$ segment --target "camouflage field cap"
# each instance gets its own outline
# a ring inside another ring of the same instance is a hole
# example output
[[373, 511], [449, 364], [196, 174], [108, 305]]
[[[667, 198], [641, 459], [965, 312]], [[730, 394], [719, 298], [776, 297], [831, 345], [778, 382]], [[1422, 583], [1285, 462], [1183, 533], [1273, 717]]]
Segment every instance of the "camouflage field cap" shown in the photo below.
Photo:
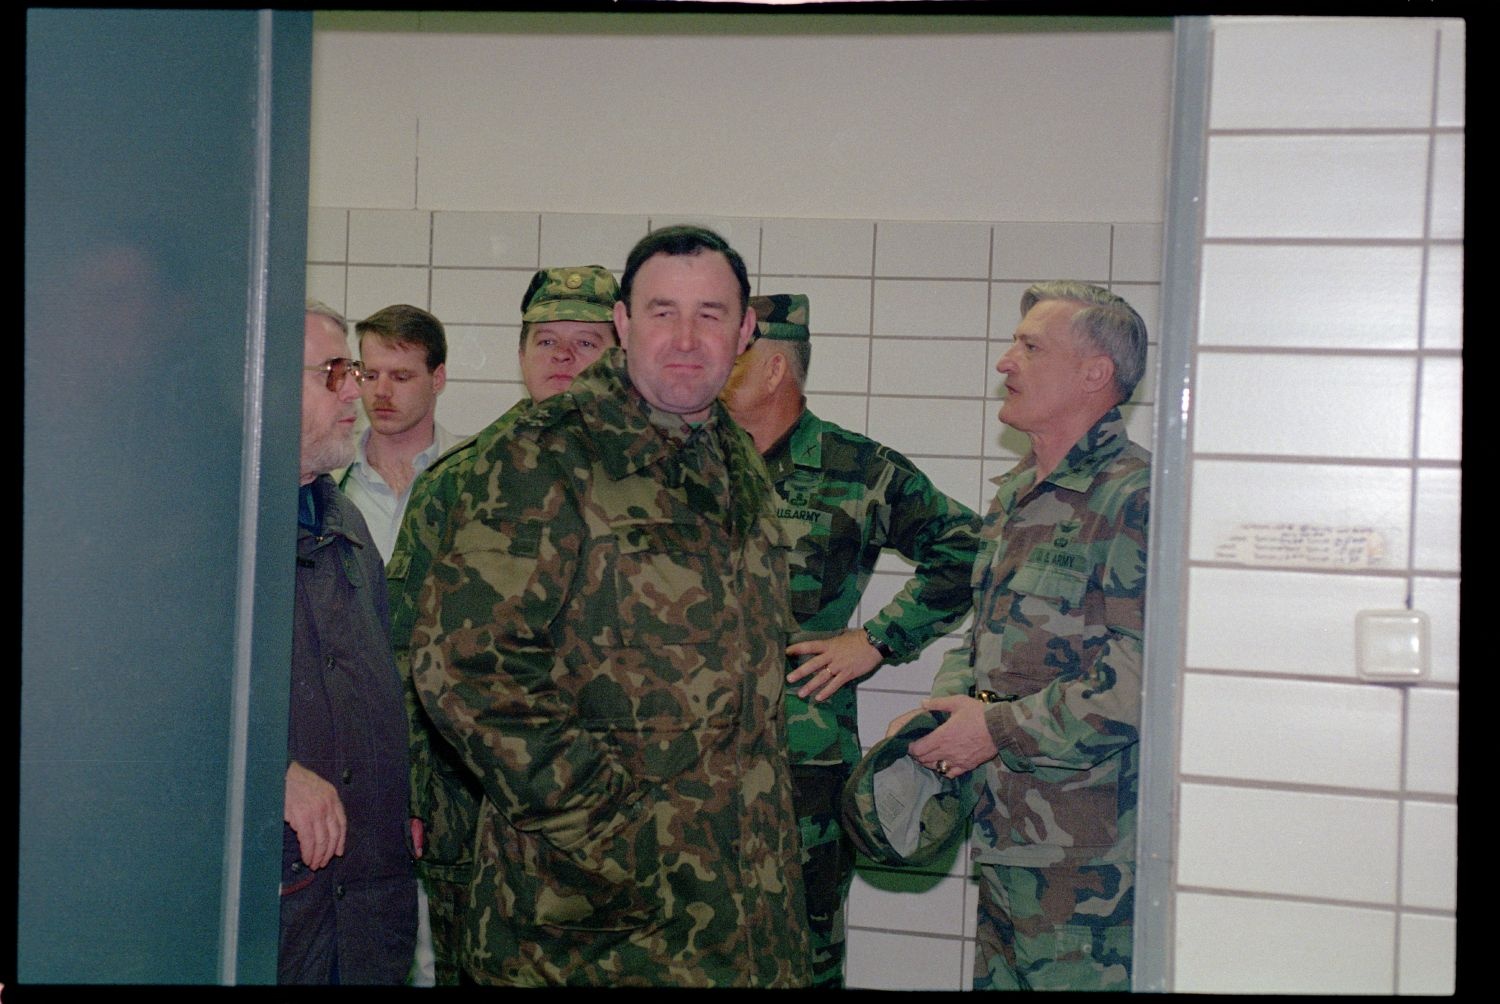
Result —
[[879, 864], [919, 866], [929, 864], [964, 838], [984, 780], [982, 767], [956, 779], [943, 777], [907, 755], [907, 746], [936, 729], [947, 716], [925, 711], [915, 716], [894, 735], [875, 744], [855, 768], [842, 793], [843, 827], [858, 851]]
[[522, 322], [541, 322], [563, 320], [590, 322], [607, 322], [613, 319], [613, 307], [620, 295], [616, 279], [610, 271], [597, 265], [540, 269], [535, 273], [522, 301]]
[[757, 317], [756, 338], [801, 342], [809, 341], [809, 300], [805, 294], [774, 294], [776, 295], [750, 297], [749, 305]]

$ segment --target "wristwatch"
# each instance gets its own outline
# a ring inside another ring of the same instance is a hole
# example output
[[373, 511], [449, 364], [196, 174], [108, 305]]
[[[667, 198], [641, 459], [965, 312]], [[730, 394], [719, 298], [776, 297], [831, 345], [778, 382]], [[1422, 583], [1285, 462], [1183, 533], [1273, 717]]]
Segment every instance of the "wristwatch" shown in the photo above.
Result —
[[888, 660], [894, 656], [894, 650], [886, 643], [877, 639], [871, 632], [868, 627], [864, 627], [864, 634], [867, 641], [873, 648], [875, 648], [881, 657], [882, 662]]

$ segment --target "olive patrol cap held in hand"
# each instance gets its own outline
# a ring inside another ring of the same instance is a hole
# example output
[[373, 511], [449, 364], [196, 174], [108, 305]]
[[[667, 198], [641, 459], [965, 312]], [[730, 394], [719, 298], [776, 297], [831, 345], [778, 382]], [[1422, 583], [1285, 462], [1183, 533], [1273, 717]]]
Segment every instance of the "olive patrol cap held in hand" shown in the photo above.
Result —
[[915, 866], [929, 864], [964, 838], [984, 780], [983, 765], [958, 778], [946, 778], [914, 761], [907, 753], [910, 744], [935, 730], [948, 716], [925, 711], [911, 718], [896, 734], [877, 743], [856, 766], [843, 791], [842, 804], [843, 825], [857, 851], [881, 864]]

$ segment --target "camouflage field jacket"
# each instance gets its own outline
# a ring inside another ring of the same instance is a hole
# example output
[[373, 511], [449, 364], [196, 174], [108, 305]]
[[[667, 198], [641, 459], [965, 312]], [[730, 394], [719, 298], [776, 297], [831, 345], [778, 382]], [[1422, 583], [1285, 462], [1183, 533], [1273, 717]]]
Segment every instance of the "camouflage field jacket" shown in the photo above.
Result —
[[1149, 453], [1129, 441], [1118, 409], [1113, 409], [1080, 440], [1041, 485], [1033, 487], [1035, 464], [1032, 455], [995, 481], [999, 489], [982, 526], [984, 544], [973, 575], [975, 614], [968, 645], [947, 654], [934, 684], [933, 695], [964, 694], [971, 686], [1000, 698], [986, 708], [986, 719], [1000, 755], [987, 766], [987, 789], [976, 810], [975, 856], [982, 861], [1025, 866], [1132, 860], [1134, 853], [1150, 463]]
[[[925, 475], [898, 452], [805, 411], [783, 440], [770, 448], [764, 458], [779, 496], [777, 513], [791, 540], [791, 606], [800, 633], [820, 638], [846, 629], [870, 580], [881, 550], [889, 547], [916, 564], [916, 570], [901, 592], [864, 624], [873, 636], [893, 648], [892, 664], [910, 661], [930, 642], [956, 625], [971, 608], [970, 577], [979, 543], [977, 514], [936, 489]], [[857, 764], [861, 754], [857, 723], [857, 689], [846, 685], [825, 703], [812, 704], [787, 690], [787, 717], [793, 764]]]
[[432, 719], [483, 784], [476, 857], [461, 957], [479, 982], [526, 984], [793, 986], [807, 982], [807, 938], [782, 707], [785, 623], [785, 539], [772, 510], [769, 483], [751, 442], [718, 406], [697, 429], [652, 408], [629, 385], [621, 351], [612, 348], [563, 394], [535, 406], [475, 461], [471, 507], [425, 584], [412, 642], [414, 679]]
[[531, 403], [529, 398], [520, 401], [478, 434], [453, 445], [416, 477], [386, 571], [391, 608], [391, 641], [397, 667], [403, 681], [411, 751], [411, 816], [422, 820], [426, 829], [424, 853], [417, 866], [421, 874], [446, 881], [467, 882], [472, 875], [473, 841], [481, 792], [478, 782], [461, 762], [455, 750], [436, 732], [417, 696], [411, 673], [411, 635], [421, 589], [435, 554], [446, 552], [451, 545], [453, 531], [471, 500], [460, 497], [477, 459]]

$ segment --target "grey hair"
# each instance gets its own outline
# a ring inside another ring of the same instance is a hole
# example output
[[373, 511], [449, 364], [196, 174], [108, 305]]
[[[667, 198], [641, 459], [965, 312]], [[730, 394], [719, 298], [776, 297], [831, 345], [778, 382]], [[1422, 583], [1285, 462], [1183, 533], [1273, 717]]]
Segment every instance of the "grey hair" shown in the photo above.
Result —
[[789, 373], [799, 390], [805, 389], [810, 364], [811, 350], [810, 341], [793, 341], [777, 339], [757, 339], [776, 350], [787, 362]]
[[347, 340], [348, 334], [348, 324], [343, 315], [333, 308], [313, 298], [307, 298], [305, 302], [305, 313], [324, 317], [332, 321], [339, 327], [341, 332]]
[[1023, 318], [1039, 301], [1062, 300], [1077, 303], [1082, 309], [1072, 318], [1072, 332], [1083, 337], [1095, 348], [1110, 358], [1114, 365], [1114, 379], [1120, 403], [1127, 402], [1145, 372], [1147, 344], [1146, 325], [1137, 311], [1118, 295], [1100, 286], [1075, 280], [1056, 280], [1036, 283], [1027, 288], [1021, 297], [1021, 314]]

